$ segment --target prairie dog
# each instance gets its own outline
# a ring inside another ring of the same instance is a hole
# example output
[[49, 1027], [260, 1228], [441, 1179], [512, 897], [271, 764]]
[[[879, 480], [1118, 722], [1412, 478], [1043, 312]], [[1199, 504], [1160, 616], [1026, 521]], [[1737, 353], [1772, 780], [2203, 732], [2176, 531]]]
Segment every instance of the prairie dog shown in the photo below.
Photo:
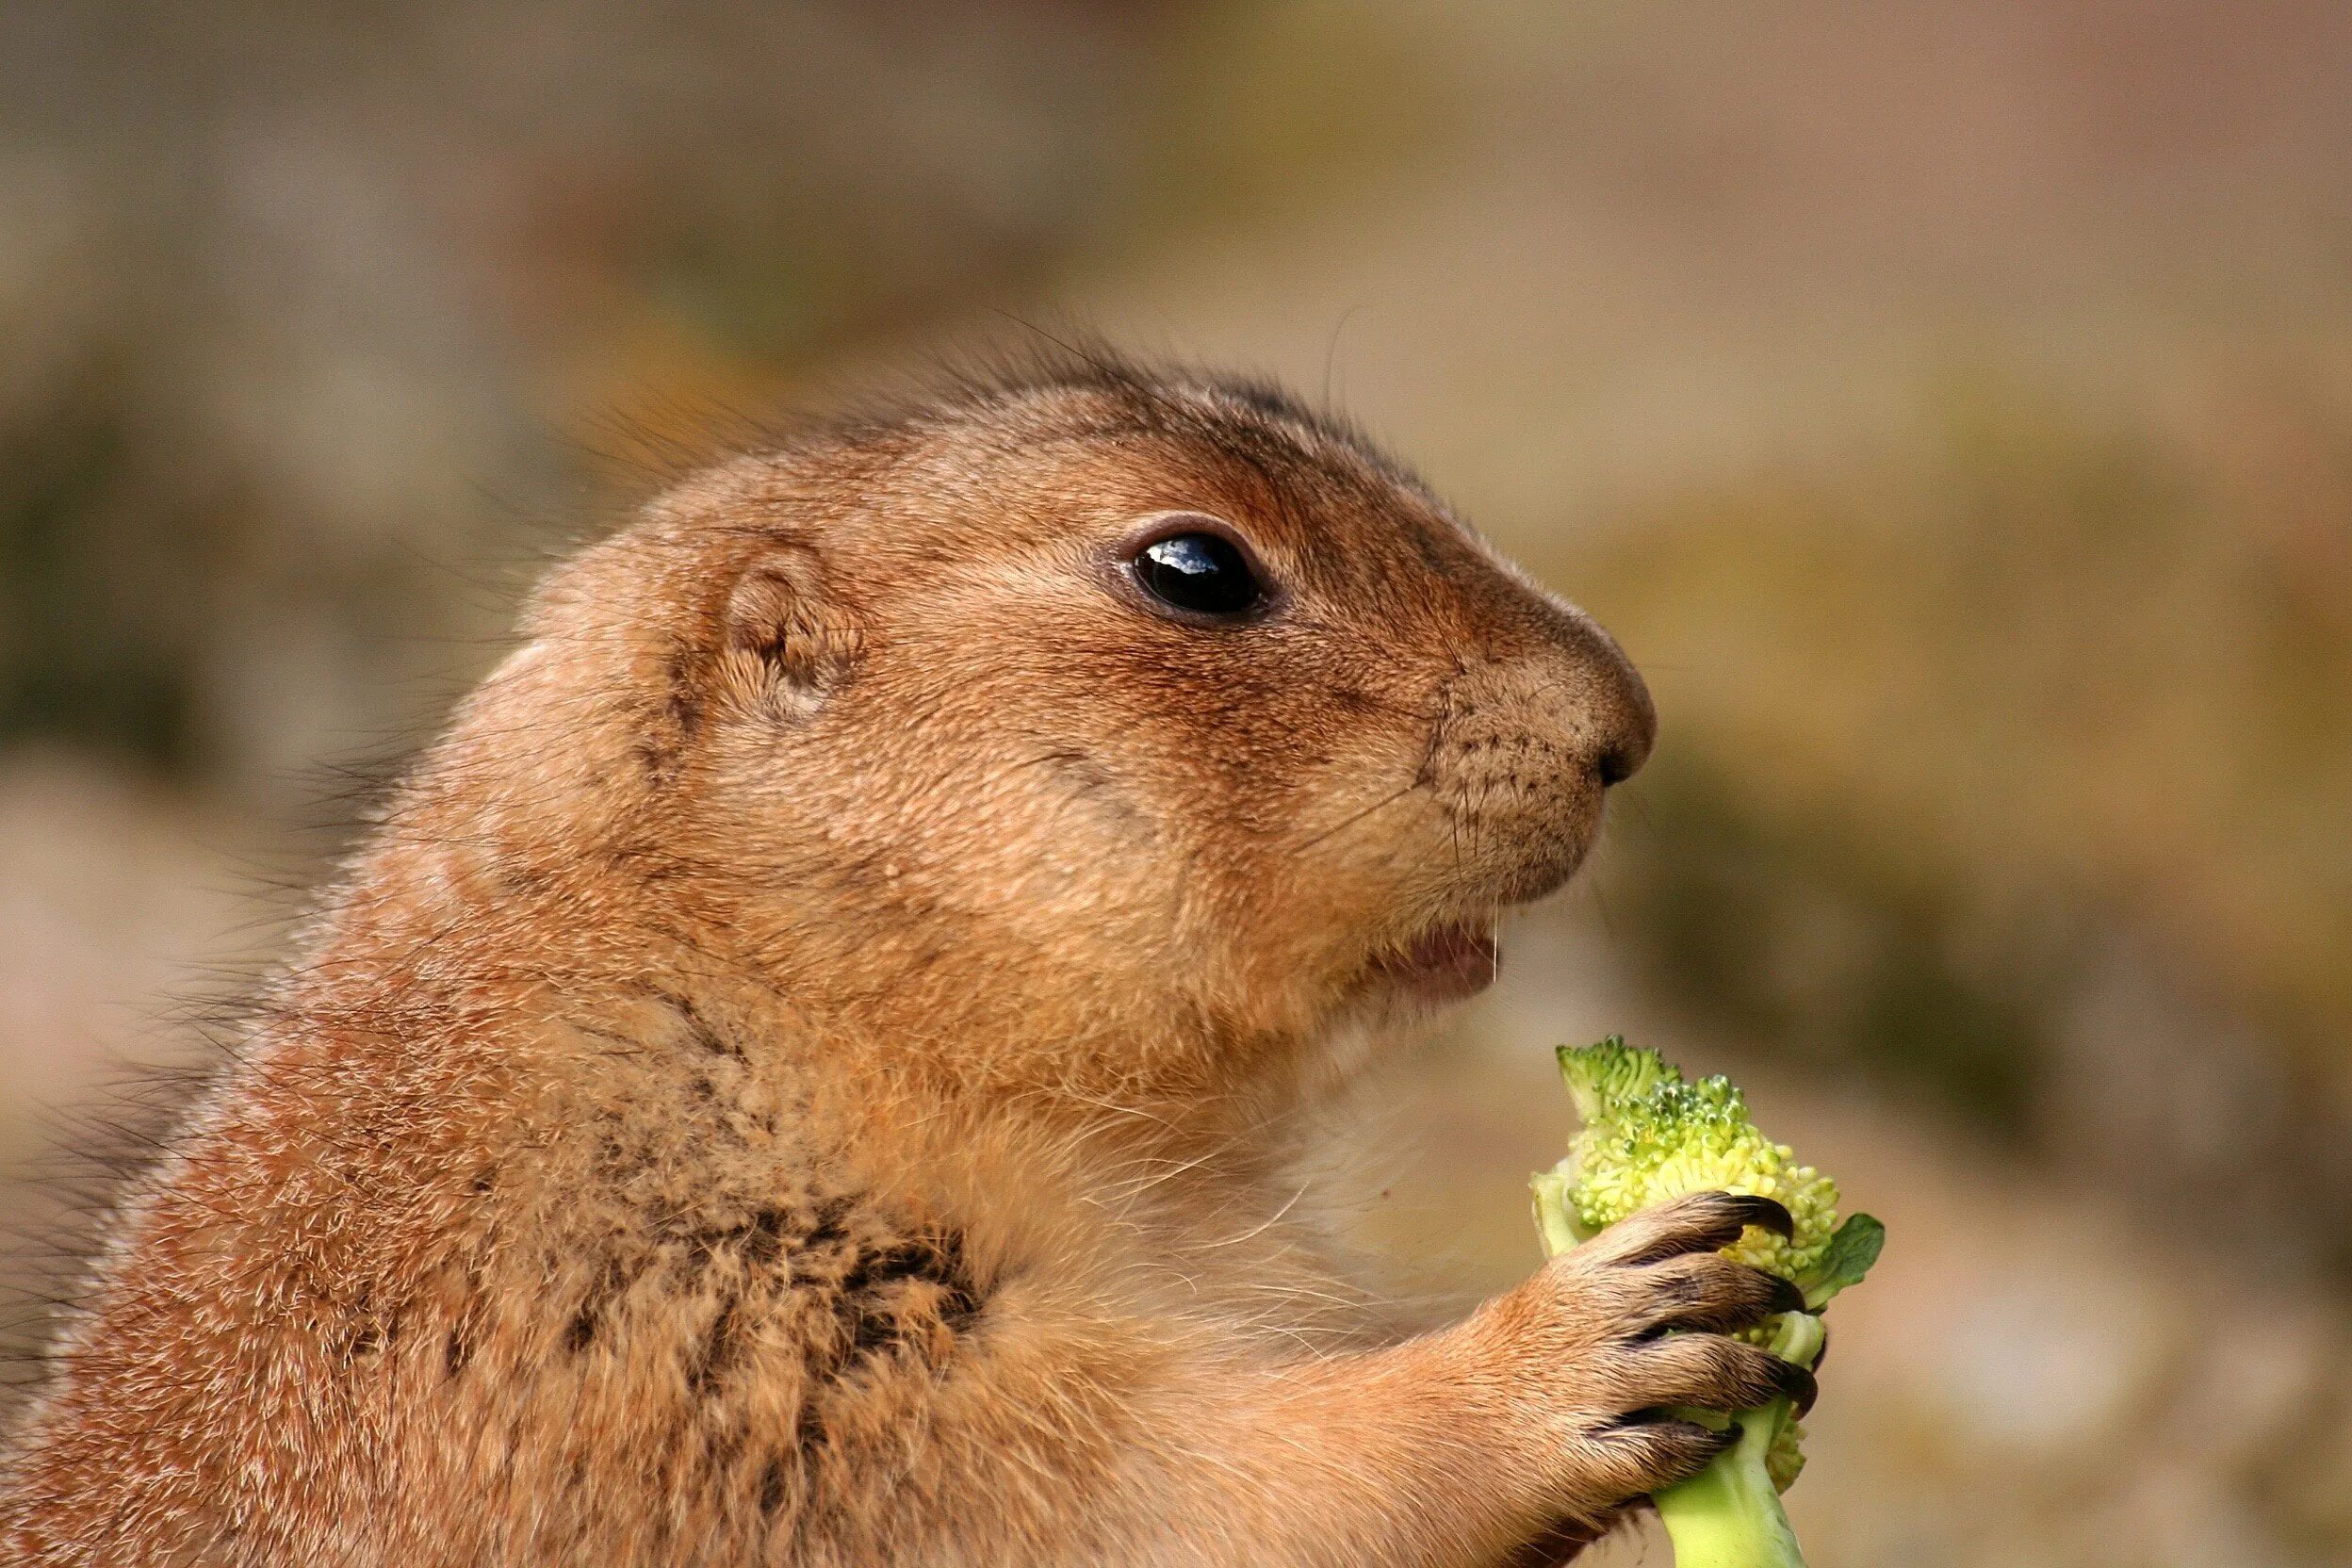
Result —
[[264, 1005], [247, 1054], [118, 1217], [87, 1304], [0, 1479], [0, 1534], [9, 1562], [203, 1565], [1493, 1563], [1565, 1553], [1633, 1498], [1698, 1468], [1724, 1440], [1659, 1408], [1761, 1404], [1790, 1369], [1723, 1333], [1786, 1305], [1787, 1287], [1714, 1253], [1773, 1205], [1709, 1194], [1627, 1222], [1446, 1330], [1394, 1341], [1348, 1306], [1316, 1236], [1284, 1211], [1284, 1113], [1383, 1027], [1486, 983], [1496, 911], [1557, 888], [1589, 848], [1608, 786], [1641, 765], [1655, 725], [1639, 676], [1589, 618], [1531, 584], [1364, 439], [1261, 385], [1085, 359], [975, 385], [710, 468], [554, 573], [527, 609], [522, 640], [402, 783]]

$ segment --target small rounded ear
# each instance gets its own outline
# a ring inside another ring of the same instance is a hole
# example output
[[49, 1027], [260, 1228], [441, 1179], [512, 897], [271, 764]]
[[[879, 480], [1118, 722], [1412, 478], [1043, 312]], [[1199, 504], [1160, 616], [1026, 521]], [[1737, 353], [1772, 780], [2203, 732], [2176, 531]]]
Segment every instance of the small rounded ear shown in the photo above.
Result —
[[862, 633], [831, 599], [817, 552], [806, 547], [786, 546], [759, 556], [745, 567], [729, 594], [720, 636], [721, 690], [744, 709], [783, 720], [803, 718], [815, 711], [827, 694], [848, 678], [862, 649]]

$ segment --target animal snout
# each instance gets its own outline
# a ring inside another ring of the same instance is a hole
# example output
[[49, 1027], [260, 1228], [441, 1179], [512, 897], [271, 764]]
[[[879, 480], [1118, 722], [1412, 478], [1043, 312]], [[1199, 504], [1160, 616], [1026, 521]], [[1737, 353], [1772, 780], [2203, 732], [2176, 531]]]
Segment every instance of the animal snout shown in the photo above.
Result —
[[[1622, 782], [1641, 768], [1656, 739], [1656, 713], [1646, 684], [1615, 644], [1596, 629], [1581, 629], [1566, 648], [1470, 666], [1447, 687], [1433, 756], [1471, 795], [1552, 791], [1578, 794]], [[1479, 801], [1466, 798], [1460, 804], [1474, 808]]]
[[1645, 761], [1656, 737], [1655, 710], [1643, 680], [1610, 639], [1580, 618], [1540, 648], [1469, 665], [1446, 687], [1427, 770], [1429, 783], [1454, 823], [1473, 835], [1482, 858], [1500, 861], [1487, 869], [1529, 890], [1543, 890], [1565, 878], [1591, 844], [1606, 789], [1630, 776]]

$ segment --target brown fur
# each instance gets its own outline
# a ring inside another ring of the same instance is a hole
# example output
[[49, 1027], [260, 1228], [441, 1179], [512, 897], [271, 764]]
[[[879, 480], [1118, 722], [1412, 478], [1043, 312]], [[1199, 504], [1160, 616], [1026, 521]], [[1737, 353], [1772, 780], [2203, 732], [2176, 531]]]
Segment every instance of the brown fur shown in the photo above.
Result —
[[[528, 612], [526, 637], [404, 783], [269, 1001], [249, 1054], [122, 1216], [52, 1389], [15, 1444], [0, 1511], [8, 1560], [38, 1564], [1473, 1563], [1572, 1543], [1637, 1494], [1696, 1467], [1720, 1440], [1654, 1407], [1757, 1402], [1777, 1364], [1716, 1334], [1772, 1305], [1772, 1286], [1709, 1251], [1766, 1211], [1709, 1198], [1625, 1226], [1443, 1332], [1385, 1343], [1283, 1204], [1282, 1125], [1350, 1042], [1414, 1007], [1394, 978], [1415, 936], [1549, 890], [1585, 853], [1606, 783], [1648, 749], [1648, 698], [1607, 637], [1521, 577], [1364, 443], [1260, 389], [1087, 363], [826, 432], [702, 474], [554, 575]], [[1173, 509], [1215, 514], [1254, 543], [1287, 596], [1245, 628], [1175, 625], [1140, 602], [1115, 558], [1140, 518]]]

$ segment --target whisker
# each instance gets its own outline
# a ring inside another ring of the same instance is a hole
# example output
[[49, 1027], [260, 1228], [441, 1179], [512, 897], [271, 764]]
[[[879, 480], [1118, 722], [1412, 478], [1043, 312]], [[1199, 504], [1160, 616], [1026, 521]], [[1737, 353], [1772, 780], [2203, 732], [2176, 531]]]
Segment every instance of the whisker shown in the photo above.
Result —
[[1236, 1245], [1252, 1239], [1280, 1223], [1305, 1197], [1310, 1188], [1303, 1184], [1281, 1207], [1250, 1230], [1235, 1235], [1203, 1245], [1214, 1248]]
[[1416, 779], [1409, 782], [1389, 795], [1376, 801], [1332, 826], [1318, 833], [1296, 846], [1300, 851], [1308, 849], [1335, 834], [1356, 825], [1379, 810], [1399, 800], [1418, 787], [1420, 781]]

